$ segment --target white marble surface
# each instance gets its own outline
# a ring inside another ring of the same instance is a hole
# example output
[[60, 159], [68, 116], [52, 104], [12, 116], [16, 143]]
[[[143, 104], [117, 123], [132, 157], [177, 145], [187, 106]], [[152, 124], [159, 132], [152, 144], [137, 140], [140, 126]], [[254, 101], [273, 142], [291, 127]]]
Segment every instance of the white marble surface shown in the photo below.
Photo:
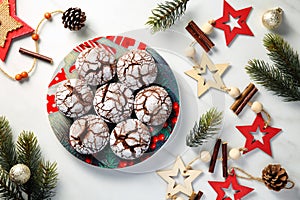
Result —
[[[50, 65], [43, 62], [38, 62], [38, 66], [30, 80], [21, 84], [17, 82], [13, 82], [0, 73], [0, 88], [1, 94], [0, 115], [6, 116], [11, 123], [15, 136], [23, 130], [32, 130], [37, 136], [44, 155], [48, 159], [58, 162], [59, 178], [57, 193], [54, 199], [130, 199], [137, 200], [164, 199], [166, 192], [167, 184], [154, 172], [136, 174], [98, 169], [88, 165], [76, 159], [66, 151], [53, 134], [48, 121], [46, 110], [46, 98], [47, 86], [57, 65], [70, 51], [74, 46], [88, 39], [98, 36], [113, 35], [146, 28], [145, 24], [152, 8], [160, 1], [138, 0], [113, 0], [107, 1], [85, 0], [45, 0], [41, 1], [27, 0], [17, 2], [17, 15], [34, 28], [45, 12], [77, 6], [86, 12], [87, 18], [87, 27], [79, 32], [70, 32], [61, 25], [60, 15], [55, 17], [50, 23], [44, 24], [40, 38], [40, 52], [54, 58], [54, 64]], [[266, 109], [272, 115], [272, 126], [283, 128], [282, 132], [271, 141], [273, 158], [259, 150], [255, 150], [233, 164], [242, 168], [254, 175], [260, 176], [262, 168], [270, 163], [281, 163], [289, 173], [290, 179], [296, 182], [295, 189], [278, 192], [270, 191], [260, 182], [239, 180], [242, 184], [256, 189], [243, 199], [279, 199], [300, 199], [300, 178], [299, 167], [300, 153], [299, 140], [300, 102], [286, 103], [280, 98], [267, 91], [258, 84], [259, 93], [255, 98], [263, 103]], [[212, 37], [216, 47], [209, 56], [216, 63], [230, 62], [231, 66], [228, 72], [224, 74], [223, 79], [226, 85], [243, 88], [251, 81], [245, 72], [244, 67], [249, 59], [253, 58], [268, 59], [262, 44], [262, 37], [270, 31], [263, 27], [260, 20], [262, 13], [268, 9], [279, 6], [284, 10], [283, 24], [276, 32], [282, 35], [296, 50], [300, 50], [299, 28], [300, 4], [299, 0], [281, 0], [247, 1], [227, 0], [236, 10], [251, 6], [253, 7], [247, 22], [255, 37], [239, 36], [235, 39], [230, 47], [226, 46], [223, 32], [216, 29]], [[200, 99], [196, 98], [196, 82], [187, 77], [183, 72], [191, 67], [189, 62], [183, 59], [175, 61], [186, 44], [176, 40], [176, 33], [169, 37], [159, 33], [152, 38], [145, 33], [145, 40], [158, 49], [167, 60], [175, 72], [185, 96], [183, 104], [187, 107], [183, 113], [184, 119], [180, 125], [184, 131], [174, 138], [174, 143], [181, 145], [182, 150], [165, 155], [167, 160], [173, 161], [177, 155], [181, 155], [186, 163], [196, 156], [200, 149], [191, 149], [184, 147], [184, 138], [190, 128], [199, 115], [215, 104], [210, 93]], [[200, 25], [210, 19], [216, 19], [222, 16], [223, 8], [223, 0], [204, 1], [190, 0], [188, 4], [186, 14], [171, 28], [191, 40], [191, 36], [183, 29], [189, 21], [193, 20]], [[249, 109], [237, 118], [229, 109], [233, 99], [221, 95], [223, 100], [220, 104], [224, 104], [224, 118], [225, 122], [221, 134], [221, 138], [229, 143], [230, 147], [243, 146], [245, 139], [235, 128], [236, 125], [251, 124], [255, 116]], [[18, 54], [19, 47], [34, 49], [30, 36], [14, 41], [6, 62], [0, 65], [13, 75], [31, 65], [31, 59]], [[205, 194], [202, 199], [216, 199], [216, 194], [207, 181], [212, 180], [222, 180], [221, 173], [221, 163], [217, 164], [216, 173], [212, 175], [208, 173], [208, 165], [199, 162], [193, 167], [205, 171], [193, 184], [195, 190], [202, 190]], [[179, 53], [177, 57], [166, 51], [166, 44], [170, 44], [170, 49]], [[212, 144], [208, 144], [201, 149], [211, 150]], [[199, 105], [196, 114], [187, 112], [194, 112], [195, 103]], [[161, 40], [165, 41], [155, 41], [156, 37]], [[164, 168], [171, 168], [170, 164]], [[178, 47], [182, 49], [173, 49]]]

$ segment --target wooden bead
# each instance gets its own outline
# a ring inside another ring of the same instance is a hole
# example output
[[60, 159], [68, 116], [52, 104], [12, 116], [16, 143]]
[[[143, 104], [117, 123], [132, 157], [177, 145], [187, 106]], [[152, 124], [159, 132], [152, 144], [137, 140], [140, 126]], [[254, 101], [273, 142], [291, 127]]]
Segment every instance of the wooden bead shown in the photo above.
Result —
[[44, 15], [45, 18], [49, 20], [50, 18], [51, 20], [52, 15], [50, 14], [52, 13], [46, 12]]
[[235, 98], [239, 97], [241, 93], [240, 92], [239, 88], [234, 87], [230, 87], [228, 92], [231, 97]]
[[22, 75], [20, 74], [16, 74], [15, 76], [15, 80], [19, 81], [22, 80]]
[[213, 28], [214, 28], [211, 23], [207, 22], [206, 23], [202, 25], [201, 30], [207, 35], [211, 34], [213, 32]]
[[28, 78], [28, 73], [25, 71], [24, 70], [21, 74], [22, 78]]
[[203, 162], [207, 163], [208, 162], [211, 160], [211, 156], [209, 152], [207, 151], [202, 151], [200, 154], [200, 158]]
[[35, 33], [33, 34], [32, 35], [32, 39], [36, 41], [39, 40], [39, 35]]
[[191, 46], [190, 46], [186, 48], [184, 52], [185, 54], [185, 56], [192, 58], [194, 58], [195, 54], [195, 48]]
[[240, 158], [241, 157], [241, 153], [238, 148], [232, 148], [229, 152], [229, 156], [231, 159], [236, 160]]
[[256, 101], [252, 103], [251, 108], [255, 113], [259, 113], [263, 110], [263, 106], [260, 102]]

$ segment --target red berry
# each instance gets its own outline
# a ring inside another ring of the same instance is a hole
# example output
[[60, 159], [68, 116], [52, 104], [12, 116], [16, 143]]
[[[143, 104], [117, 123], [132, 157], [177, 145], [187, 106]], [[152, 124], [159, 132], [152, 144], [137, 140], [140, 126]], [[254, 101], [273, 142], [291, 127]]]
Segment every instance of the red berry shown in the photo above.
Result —
[[163, 126], [163, 128], [167, 128], [168, 127], [168, 123], [166, 121]]
[[134, 162], [133, 161], [129, 161], [128, 164], [128, 166], [130, 166], [134, 165]]
[[155, 150], [156, 146], [156, 143], [152, 143], [151, 145], [150, 143], [150, 148], [151, 150]]
[[153, 136], [152, 139], [152, 143], [157, 143], [159, 139], [158, 138], [157, 136]]
[[119, 168], [123, 168], [127, 166], [127, 162], [125, 161], [120, 161], [118, 166]]
[[173, 125], [177, 123], [177, 117], [173, 117], [171, 120], [171, 121]]
[[173, 104], [173, 108], [175, 112], [178, 112], [179, 110], [179, 106], [178, 102], [174, 102]]
[[88, 157], [88, 158], [85, 159], [85, 162], [89, 164], [93, 163], [92, 162], [92, 159]]
[[164, 134], [160, 134], [159, 133], [158, 138], [160, 141], [164, 141], [165, 137], [165, 135]]

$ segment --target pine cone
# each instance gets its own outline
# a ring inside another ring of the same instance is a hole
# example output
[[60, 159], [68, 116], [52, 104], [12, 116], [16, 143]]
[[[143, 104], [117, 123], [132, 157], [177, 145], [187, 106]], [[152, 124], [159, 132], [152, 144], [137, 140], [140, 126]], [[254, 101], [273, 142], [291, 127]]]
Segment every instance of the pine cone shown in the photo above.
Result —
[[278, 164], [270, 164], [262, 170], [262, 179], [267, 187], [272, 190], [279, 191], [285, 187], [288, 181], [288, 175], [285, 169], [280, 166], [282, 165]]
[[72, 31], [77, 31], [81, 29], [81, 28], [85, 26], [84, 22], [86, 21], [86, 17], [85, 12], [82, 12], [80, 8], [69, 8], [63, 13], [62, 20], [63, 20], [62, 23], [63, 23], [65, 28], [69, 28]]

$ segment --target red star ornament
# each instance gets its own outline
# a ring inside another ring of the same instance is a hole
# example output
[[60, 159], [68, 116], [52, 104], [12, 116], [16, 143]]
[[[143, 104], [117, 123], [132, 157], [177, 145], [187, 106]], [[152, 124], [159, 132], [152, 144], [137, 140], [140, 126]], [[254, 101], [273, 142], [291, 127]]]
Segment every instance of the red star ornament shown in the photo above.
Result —
[[[272, 156], [271, 148], [270, 144], [270, 140], [281, 131], [281, 129], [268, 126], [265, 129], [265, 123], [261, 113], [258, 113], [252, 125], [240, 126], [236, 126], [236, 127], [246, 138], [245, 148], [248, 150], [243, 152], [246, 153], [258, 148], [260, 149], [269, 155]], [[250, 132], [255, 133], [258, 129], [261, 133], [265, 133], [263, 137], [262, 136], [263, 143], [258, 140], [255, 140], [253, 135]]]
[[212, 187], [217, 193], [218, 195], [216, 199], [217, 200], [233, 200], [229, 197], [227, 196], [226, 195], [225, 191], [221, 188], [225, 188], [229, 189], [231, 185], [231, 188], [236, 191], [234, 195], [234, 200], [239, 200], [246, 195], [254, 190], [253, 188], [247, 187], [239, 184], [236, 178], [236, 175], [233, 169], [231, 172], [224, 182], [212, 181], [208, 181], [209, 183]]
[[[34, 30], [23, 21], [19, 18], [16, 15], [16, 0], [0, 0], [1, 1], [0, 5], [7, 4], [9, 5], [5, 7], [3, 7], [4, 11], [0, 13], [0, 21], [4, 21], [3, 18], [8, 17], [10, 17], [17, 22], [18, 22], [22, 25], [14, 30], [7, 31], [6, 39], [4, 45], [2, 46], [0, 46], [0, 59], [3, 61], [5, 61], [7, 53], [9, 49], [12, 39], [17, 38], [22, 36], [33, 32]], [[10, 10], [7, 12], [6, 8]], [[8, 16], [4, 14], [8, 13]], [[4, 31], [6, 30], [2, 30], [0, 31]]]
[[[232, 7], [225, 1], [224, 0], [223, 16], [215, 21], [215, 27], [223, 30], [225, 34], [226, 44], [228, 46], [236, 36], [236, 35], [241, 34], [245, 35], [254, 36], [254, 35], [248, 26], [246, 22], [248, 16], [252, 8], [253, 7], [248, 7], [240, 10], [236, 10]], [[231, 31], [231, 29], [230, 25], [226, 24], [226, 23], [230, 21], [229, 15], [236, 19], [239, 18], [237, 23], [238, 23], [240, 27], [234, 27]]]

